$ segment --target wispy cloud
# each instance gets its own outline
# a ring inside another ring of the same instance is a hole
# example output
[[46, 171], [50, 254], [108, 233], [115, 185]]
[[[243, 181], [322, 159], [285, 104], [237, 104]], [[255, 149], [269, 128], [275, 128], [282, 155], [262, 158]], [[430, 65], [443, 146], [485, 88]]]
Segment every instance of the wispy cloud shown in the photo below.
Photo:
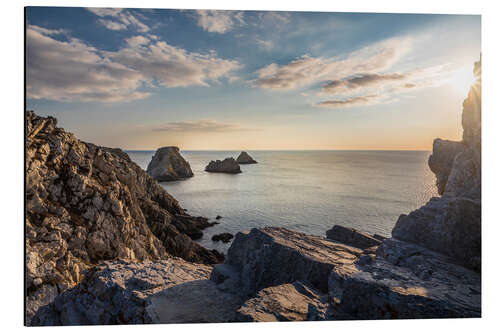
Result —
[[313, 57], [305, 55], [287, 64], [281, 66], [275, 63], [273, 63], [257, 71], [258, 78], [254, 82], [256, 86], [266, 89], [279, 90], [289, 90], [312, 84], [330, 79], [339, 79], [360, 73], [374, 73], [382, 71], [389, 68], [403, 56], [410, 49], [410, 40], [406, 39], [394, 38], [374, 44], [351, 53], [345, 59], [331, 58]]
[[97, 21], [103, 25], [107, 28], [111, 30], [123, 30], [131, 28], [135, 29], [139, 32], [148, 32], [151, 28], [145, 24], [136, 17], [131, 11], [123, 9], [115, 8], [86, 8], [91, 12], [102, 18]]
[[271, 50], [273, 47], [273, 42], [269, 40], [264, 40], [257, 38], [256, 41], [259, 46], [260, 47], [265, 50]]
[[251, 129], [242, 127], [236, 124], [222, 123], [216, 121], [210, 120], [199, 120], [195, 121], [191, 121], [169, 122], [159, 126], [153, 129], [154, 131], [181, 132], [185, 133], [189, 132], [212, 133], [230, 132], [245, 131], [249, 131], [253, 129]]
[[117, 51], [102, 51], [78, 39], [67, 35], [67, 41], [56, 40], [50, 36], [59, 32], [29, 25], [26, 32], [27, 58], [26, 70], [27, 80], [27, 97], [34, 99], [46, 99], [66, 101], [85, 101], [118, 102], [129, 101], [148, 97], [150, 93], [143, 91], [142, 87], [157, 84], [167, 87], [208, 86], [214, 82], [218, 82], [221, 78], [234, 79], [232, 72], [240, 66], [238, 62], [219, 58], [214, 52], [206, 54], [192, 53], [159, 40], [152, 41], [145, 36], [137, 36], [127, 39], [127, 45]]
[[197, 17], [197, 24], [205, 30], [211, 32], [223, 34], [231, 30], [236, 26], [245, 25], [244, 14], [243, 12], [234, 11], [214, 10], [196, 10]]
[[359, 96], [343, 99], [333, 100], [329, 100], [317, 103], [317, 104], [313, 105], [317, 107], [332, 108], [346, 108], [350, 107], [371, 105], [378, 104], [388, 97], [385, 95], [380, 95], [372, 94], [374, 95]]

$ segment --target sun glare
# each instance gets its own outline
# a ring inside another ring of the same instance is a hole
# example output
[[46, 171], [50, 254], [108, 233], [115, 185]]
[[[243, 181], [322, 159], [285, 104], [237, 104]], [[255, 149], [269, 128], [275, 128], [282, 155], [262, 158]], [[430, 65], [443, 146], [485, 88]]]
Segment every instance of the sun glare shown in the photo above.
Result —
[[475, 78], [472, 71], [469, 67], [463, 67], [456, 70], [451, 76], [449, 82], [450, 86], [456, 91], [463, 95], [467, 94], [470, 87], [475, 81]]

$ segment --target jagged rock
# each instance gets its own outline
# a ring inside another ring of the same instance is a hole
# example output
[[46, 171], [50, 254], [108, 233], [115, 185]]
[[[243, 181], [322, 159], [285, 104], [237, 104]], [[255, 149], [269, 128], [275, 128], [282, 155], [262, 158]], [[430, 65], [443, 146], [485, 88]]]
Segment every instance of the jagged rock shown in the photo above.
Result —
[[147, 173], [159, 182], [172, 181], [188, 178], [193, 176], [193, 173], [189, 164], [181, 155], [178, 147], [170, 146], [168, 147], [163, 147], [158, 149], [147, 167]]
[[218, 215], [216, 216], [216, 220], [218, 220], [222, 218], [222, 216]]
[[328, 319], [327, 310], [329, 305], [327, 296], [316, 291], [299, 282], [294, 282], [266, 288], [259, 291], [256, 296], [246, 301], [242, 307], [238, 310], [237, 321], [248, 322], [296, 321], [306, 321], [324, 320]]
[[326, 232], [327, 238], [332, 240], [356, 247], [362, 249], [366, 249], [374, 246], [378, 246], [381, 242], [380, 240], [366, 233], [358, 231], [352, 228], [349, 228], [338, 225], [336, 225]]
[[234, 174], [241, 173], [241, 170], [239, 165], [234, 158], [230, 157], [232, 158], [227, 158], [222, 161], [220, 160], [212, 161], [206, 166], [205, 171], [209, 172], [222, 173], [227, 173]]
[[236, 161], [240, 164], [253, 164], [257, 163], [247, 152], [243, 151], [242, 151], [239, 156], [238, 156]]
[[229, 250], [224, 265], [228, 268], [218, 267], [212, 279], [221, 282], [227, 280], [221, 272], [237, 272], [235, 276], [229, 276], [237, 281], [228, 282], [239, 286], [237, 291], [247, 295], [251, 295], [264, 288], [281, 284], [299, 281], [325, 293], [328, 289], [328, 276], [333, 267], [340, 263], [353, 261], [363, 252], [359, 249], [327, 240], [317, 236], [312, 236], [282, 228], [267, 227], [259, 229], [253, 229], [249, 232], [241, 232], [237, 233]]
[[440, 195], [444, 193], [449, 176], [456, 156], [464, 151], [466, 148], [464, 144], [460, 142], [438, 139], [434, 139], [433, 148], [433, 153], [429, 156], [428, 164], [432, 172], [436, 174], [436, 186]]
[[196, 218], [189, 219], [175, 199], [137, 165], [121, 150], [101, 147], [78, 140], [73, 135], [56, 126], [57, 120], [51, 117], [40, 117], [30, 110], [26, 112], [26, 259], [27, 325], [38, 307], [51, 300], [54, 288], [60, 292], [72, 287], [81, 281], [83, 271], [103, 260], [122, 259], [134, 260], [161, 259], [170, 254], [195, 262], [212, 264], [222, 261], [221, 254], [204, 248], [178, 229], [193, 229], [189, 225], [196, 222]]
[[206, 265], [190, 263], [178, 258], [152, 262], [132, 263], [123, 261], [117, 262], [105, 262], [92, 268], [78, 286], [59, 295], [54, 302], [41, 308], [34, 317], [32, 325], [36, 326], [57, 325], [95, 325], [118, 324], [175, 323], [225, 322], [233, 320], [242, 301], [236, 295], [222, 292], [215, 287], [215, 283], [208, 279], [212, 267]]
[[425, 247], [448, 255], [458, 260], [465, 266], [478, 270], [480, 269], [481, 247], [481, 201], [460, 197], [461, 198], [447, 197], [445, 198], [433, 198], [424, 206], [412, 212], [408, 215], [403, 214], [399, 218], [392, 232], [394, 238], [419, 244]]
[[209, 222], [208, 218], [202, 217], [194, 217], [187, 215], [179, 214], [181, 215], [177, 215], [172, 224], [181, 232], [187, 235], [194, 240], [200, 239], [203, 235], [202, 230], [208, 227], [214, 226], [218, 222]]
[[481, 279], [478, 273], [455, 264], [450, 258], [419, 246], [391, 239], [387, 239], [379, 247], [376, 255], [362, 256], [356, 261], [335, 266], [329, 278], [329, 295], [335, 307], [357, 319], [449, 318], [472, 317], [481, 317]]
[[230, 241], [234, 236], [230, 233], [220, 233], [222, 234], [217, 234], [212, 236], [212, 241], [221, 241], [225, 243], [229, 243]]

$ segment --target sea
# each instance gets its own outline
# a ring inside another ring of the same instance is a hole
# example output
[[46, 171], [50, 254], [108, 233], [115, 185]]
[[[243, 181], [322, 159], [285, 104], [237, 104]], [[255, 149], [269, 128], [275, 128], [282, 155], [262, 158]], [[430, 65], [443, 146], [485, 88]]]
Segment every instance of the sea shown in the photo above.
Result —
[[[216, 249], [225, 253], [230, 245], [211, 241], [212, 235], [224, 232], [235, 234], [240, 231], [267, 226], [283, 227], [309, 234], [324, 236], [326, 231], [337, 224], [388, 237], [399, 216], [410, 212], [426, 203], [431, 197], [436, 196], [435, 177], [427, 165], [429, 151], [323, 151], [247, 151], [259, 164], [241, 165], [242, 173], [236, 175], [204, 172], [204, 168], [212, 160], [238, 156], [241, 151], [181, 151], [182, 156], [190, 163], [194, 177], [185, 180], [159, 183], [192, 215], [206, 217], [213, 221], [220, 214], [219, 224], [204, 230], [204, 237], [197, 242], [210, 249]], [[131, 159], [145, 170], [155, 151], [127, 151]]]

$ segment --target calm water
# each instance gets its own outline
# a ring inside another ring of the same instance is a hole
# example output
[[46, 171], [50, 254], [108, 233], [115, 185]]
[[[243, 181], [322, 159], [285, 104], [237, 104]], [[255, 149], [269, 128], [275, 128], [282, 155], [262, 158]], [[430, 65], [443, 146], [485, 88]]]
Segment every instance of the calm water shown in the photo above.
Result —
[[[400, 214], [409, 212], [419, 207], [437, 194], [434, 186], [435, 178], [426, 163], [430, 152], [402, 151], [248, 151], [260, 163], [241, 166], [242, 173], [237, 175], [205, 173], [204, 167], [212, 160], [238, 156], [239, 151], [183, 151], [182, 155], [190, 164], [195, 176], [187, 180], [163, 183], [164, 188], [177, 199], [190, 215], [199, 215], [214, 219], [218, 214], [223, 217], [216, 226], [206, 229], [200, 243], [208, 248], [215, 248], [225, 252], [229, 245], [211, 242], [211, 235], [226, 232], [234, 233], [255, 227], [270, 226], [280, 226], [311, 234], [322, 235], [335, 224], [339, 224], [382, 235], [389, 236], [392, 228]], [[155, 151], [128, 151], [129, 156], [145, 170]]]

